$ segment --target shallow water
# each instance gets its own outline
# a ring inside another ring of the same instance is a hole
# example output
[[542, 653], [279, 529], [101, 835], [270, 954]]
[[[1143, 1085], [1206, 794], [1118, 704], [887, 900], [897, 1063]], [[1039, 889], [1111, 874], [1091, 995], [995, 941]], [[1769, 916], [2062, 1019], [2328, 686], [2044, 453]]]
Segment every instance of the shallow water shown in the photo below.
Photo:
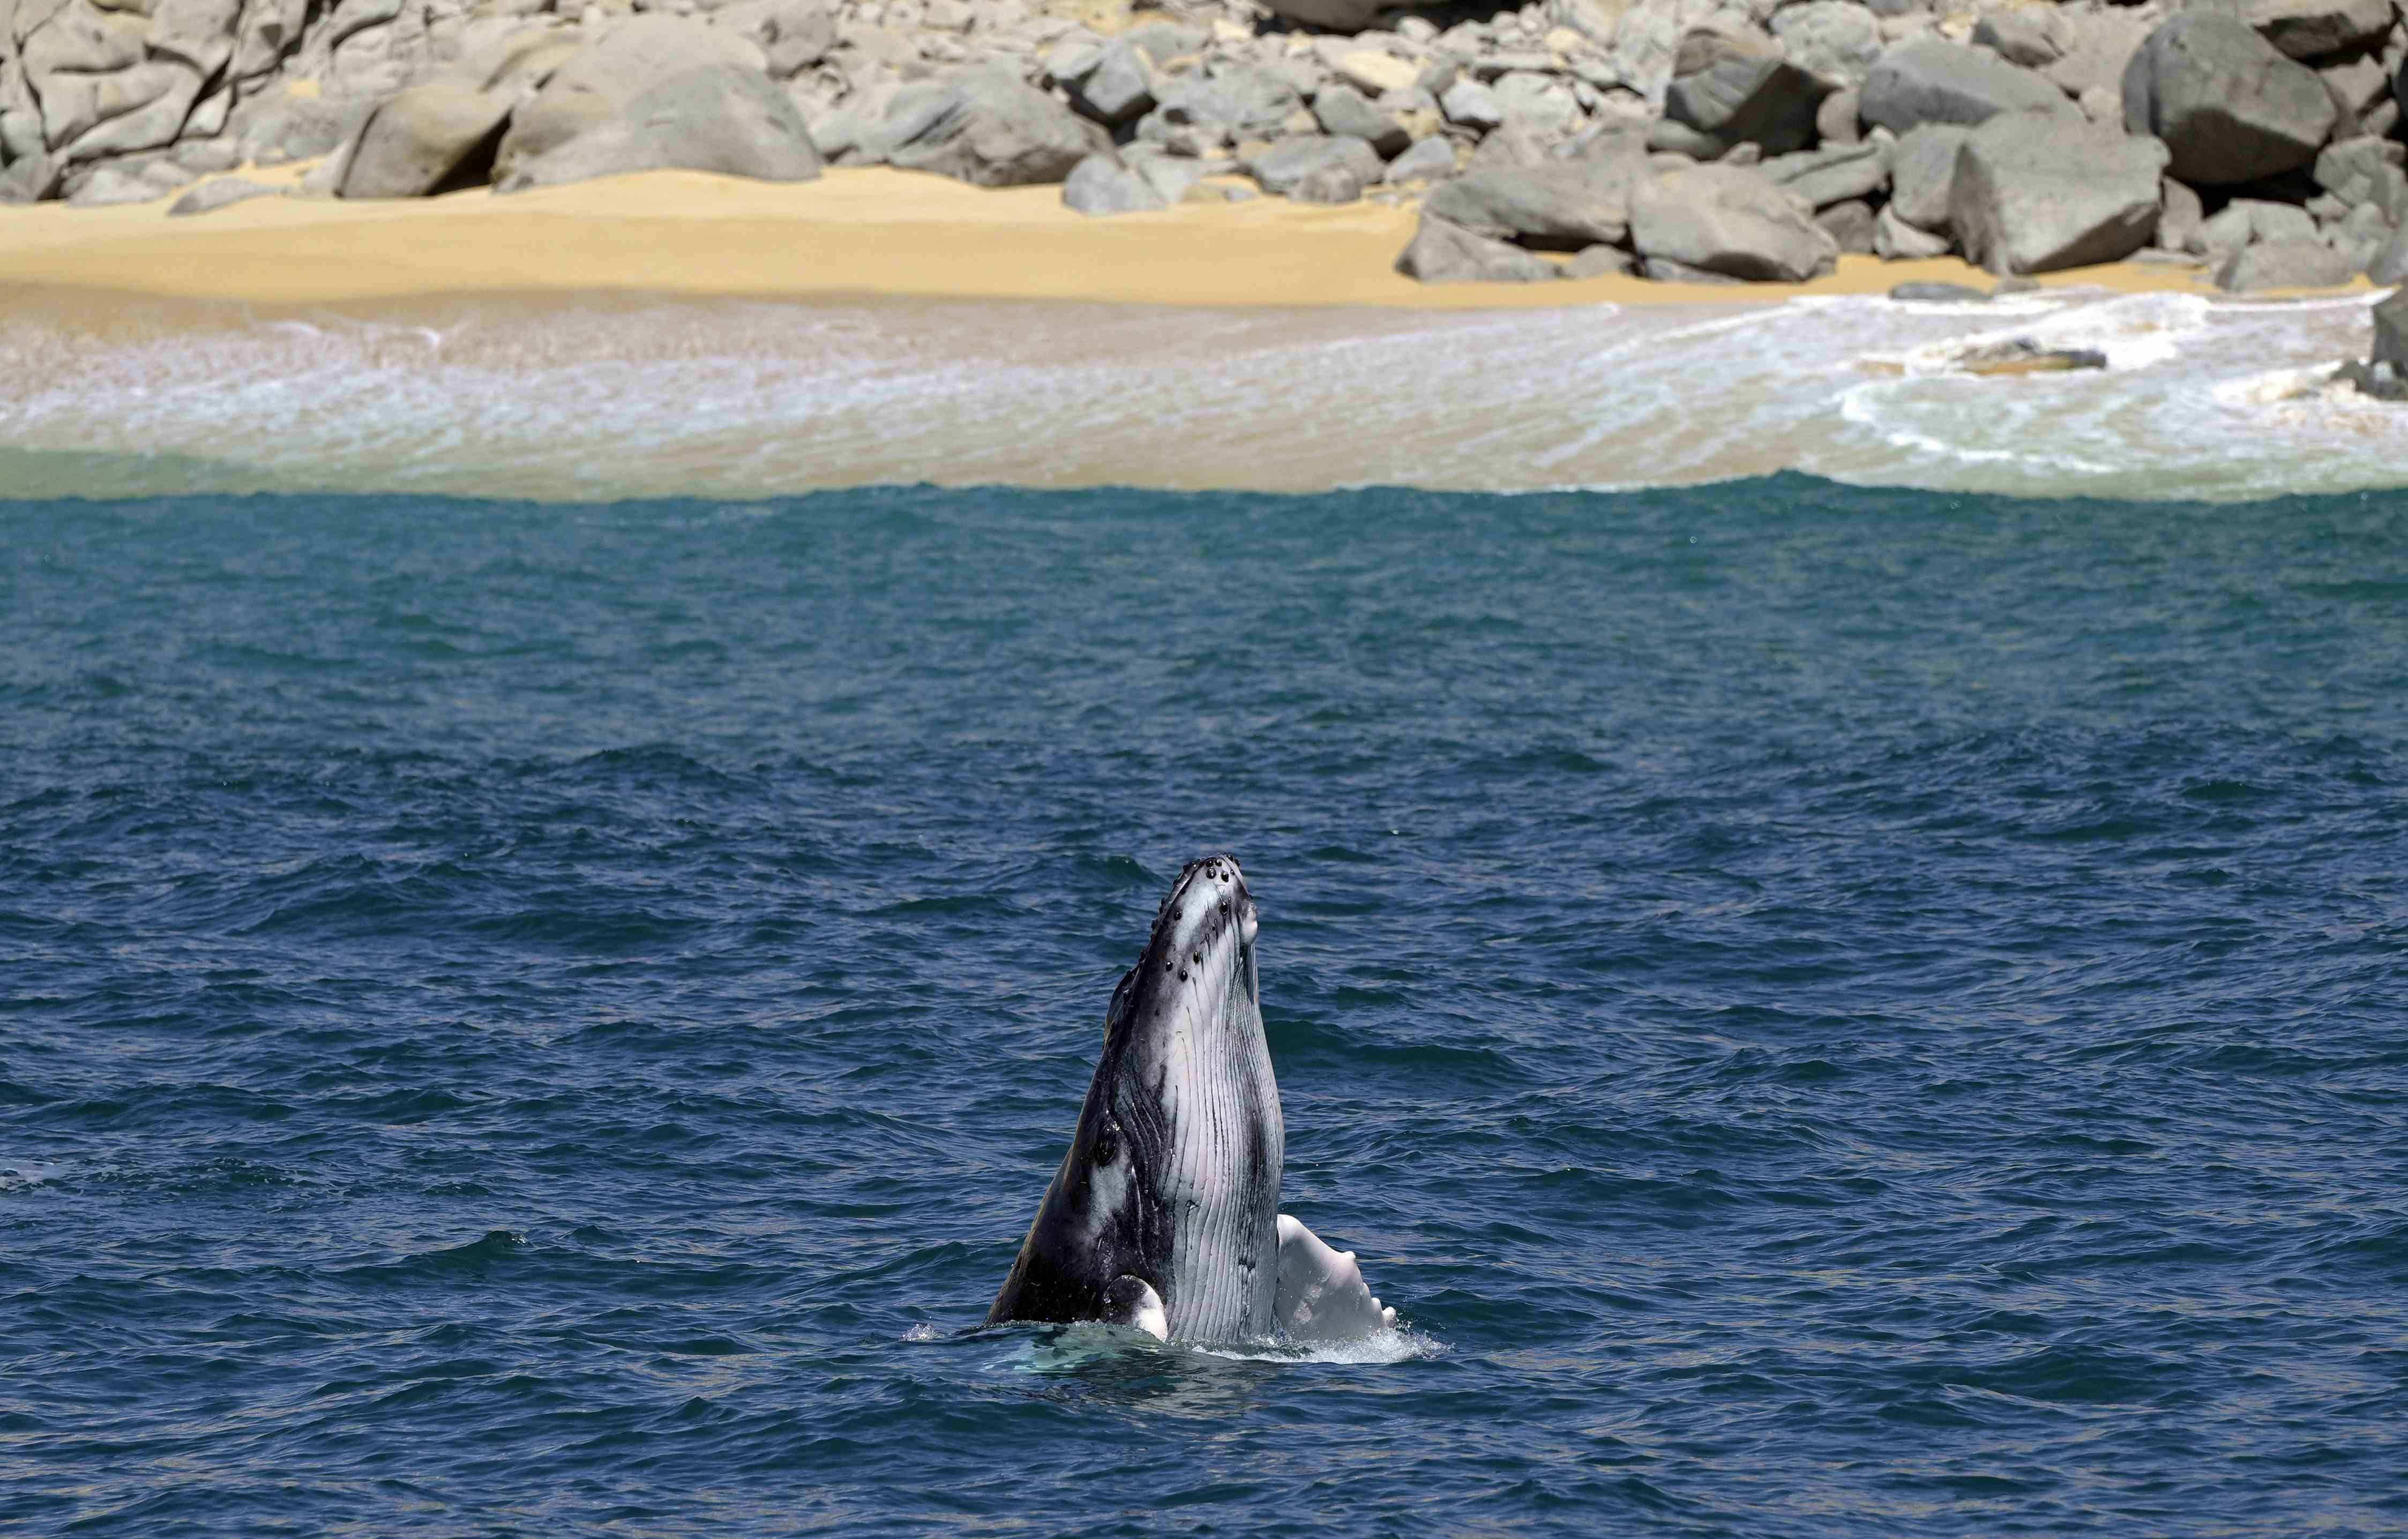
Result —
[[[2211, 506], [1866, 492], [1792, 476], [1695, 490], [1505, 498], [1383, 491], [1307, 497], [890, 490], [743, 504], [525, 505], [377, 495], [0, 504], [0, 1523], [13, 1532], [685, 1532], [1632, 1531], [1750, 1534], [2398, 1532], [2408, 1457], [2408, 1045], [2401, 1031], [2408, 767], [2408, 498], [2390, 492]], [[1234, 849], [1261, 902], [1264, 1005], [1288, 1117], [1287, 1206], [1362, 1261], [1408, 1329], [1351, 1353], [1205, 1352], [1082, 1332], [978, 1331], [1084, 1091], [1106, 998], [1183, 859]]]
[[[2408, 413], [2347, 394], [2301, 396], [2314, 374], [2369, 350], [2371, 293], [2297, 303], [2055, 290], [1971, 307], [1839, 297], [1769, 306], [1612, 306], [1456, 315], [1364, 310], [1229, 311], [1002, 302], [437, 299], [266, 316], [236, 306], [129, 300], [70, 321], [36, 295], [0, 307], [0, 488], [26, 497], [260, 491], [408, 492], [569, 500], [636, 495], [756, 498], [833, 487], [918, 482], [1312, 492], [1381, 484], [1495, 492], [1690, 484], [1796, 470], [1856, 483], [2050, 495], [2226, 499], [2395, 485], [2408, 443]], [[2020, 378], [1971, 378], [1952, 364], [1966, 347], [2015, 338], [2105, 353], [2105, 370]]]

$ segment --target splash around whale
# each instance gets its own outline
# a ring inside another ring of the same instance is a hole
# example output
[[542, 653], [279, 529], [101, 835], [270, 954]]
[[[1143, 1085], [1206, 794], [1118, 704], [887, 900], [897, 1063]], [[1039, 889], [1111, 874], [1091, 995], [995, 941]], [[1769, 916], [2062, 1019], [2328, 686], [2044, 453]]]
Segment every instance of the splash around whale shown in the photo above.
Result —
[[1396, 1314], [1370, 1292], [1351, 1252], [1337, 1251], [1279, 1206], [1285, 1130], [1260, 1011], [1256, 959], [1257, 910], [1237, 861], [1223, 854], [1189, 863], [1160, 907], [1141, 960], [1116, 985], [1106, 1015], [1104, 1046], [1068, 1147], [985, 1323], [1099, 1321], [1132, 1327], [1163, 1339], [1211, 1344], [1275, 1339], [1319, 1344], [1360, 1338], [1393, 1324]]

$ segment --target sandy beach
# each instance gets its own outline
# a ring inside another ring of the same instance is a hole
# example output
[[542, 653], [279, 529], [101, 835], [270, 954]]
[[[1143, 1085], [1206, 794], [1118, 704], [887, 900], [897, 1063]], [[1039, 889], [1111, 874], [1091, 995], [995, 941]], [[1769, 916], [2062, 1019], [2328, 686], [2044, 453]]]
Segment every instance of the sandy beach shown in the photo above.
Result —
[[[1368, 306], [1426, 310], [1500, 309], [1592, 305], [1767, 304], [1807, 295], [1881, 293], [1911, 278], [1991, 286], [1995, 278], [1956, 258], [1904, 263], [1844, 256], [1835, 273], [1805, 284], [1684, 285], [1612, 277], [1547, 284], [1421, 285], [1394, 271], [1418, 217], [1412, 204], [1316, 207], [1268, 197], [1093, 220], [1064, 207], [1054, 186], [988, 190], [922, 173], [838, 168], [807, 184], [772, 184], [665, 171], [502, 196], [479, 189], [430, 199], [364, 202], [262, 197], [200, 217], [168, 219], [171, 201], [93, 209], [52, 204], [0, 207], [0, 302], [15, 312], [79, 308], [62, 290], [305, 306], [445, 293], [596, 292], [773, 297], [857, 294], [1220, 306]], [[2044, 275], [2042, 283], [2130, 292], [2212, 292], [2200, 269], [2121, 263]], [[253, 178], [297, 180], [301, 167], [287, 167]]]

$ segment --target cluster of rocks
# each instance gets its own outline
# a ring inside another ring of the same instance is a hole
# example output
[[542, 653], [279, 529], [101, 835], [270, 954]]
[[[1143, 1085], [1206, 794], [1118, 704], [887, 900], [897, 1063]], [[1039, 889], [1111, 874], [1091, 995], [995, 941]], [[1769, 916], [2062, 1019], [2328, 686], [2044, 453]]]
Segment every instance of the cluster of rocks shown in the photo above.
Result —
[[[785, 181], [815, 177], [824, 164], [896, 165], [991, 186], [1060, 183], [1068, 207], [1098, 216], [1261, 193], [1317, 204], [1417, 199], [1421, 223], [1398, 265], [1424, 281], [1544, 279], [1617, 272], [1698, 282], [1807, 278], [1850, 250], [1902, 259], [1956, 252], [2003, 275], [2130, 258], [2209, 265], [2226, 287], [2313, 286], [2408, 274], [2408, 182], [2396, 88], [2408, 36], [2393, 0], [1561, 0], [1381, 7], [1370, 0], [1178, 0], [1131, 14], [1107, 0], [606, 0], [560, 12], [553, 0], [0, 0], [0, 200], [136, 201], [236, 166], [325, 156], [302, 190], [344, 197], [409, 197], [487, 184], [505, 192], [636, 170], [679, 167]], [[178, 206], [195, 211], [267, 189], [218, 180]]]

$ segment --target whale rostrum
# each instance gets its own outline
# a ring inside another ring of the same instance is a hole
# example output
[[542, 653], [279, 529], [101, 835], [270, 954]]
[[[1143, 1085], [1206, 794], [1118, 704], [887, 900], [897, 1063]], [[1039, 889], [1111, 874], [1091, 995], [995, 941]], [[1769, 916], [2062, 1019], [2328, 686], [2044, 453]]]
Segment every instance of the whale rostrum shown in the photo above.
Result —
[[986, 1321], [1102, 1321], [1136, 1327], [1166, 1339], [1212, 1342], [1348, 1339], [1393, 1323], [1394, 1313], [1369, 1293], [1351, 1253], [1333, 1250], [1279, 1207], [1285, 1125], [1259, 1010], [1255, 905], [1236, 860], [1216, 855], [1187, 865], [1158, 912], [1143, 957], [1117, 984], [1107, 1013], [1103, 1048], [1068, 1148]]

